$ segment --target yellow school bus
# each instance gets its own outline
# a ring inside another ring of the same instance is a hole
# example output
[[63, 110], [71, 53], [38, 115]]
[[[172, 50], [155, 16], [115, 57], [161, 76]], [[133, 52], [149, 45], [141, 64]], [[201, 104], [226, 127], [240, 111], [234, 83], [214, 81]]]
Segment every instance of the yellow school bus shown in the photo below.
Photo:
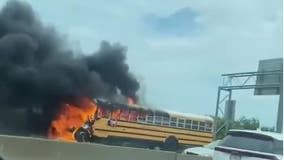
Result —
[[212, 141], [213, 124], [213, 120], [211, 117], [180, 113], [169, 111], [159, 110], [147, 108], [136, 105], [114, 104], [100, 101], [96, 101], [98, 108], [96, 114], [97, 119], [94, 124], [95, 129], [93, 133], [95, 137], [94, 140], [101, 143], [116, 145], [120, 145], [150, 148], [157, 148], [168, 150], [181, 150], [186, 147], [195, 146], [199, 146], [207, 144]]

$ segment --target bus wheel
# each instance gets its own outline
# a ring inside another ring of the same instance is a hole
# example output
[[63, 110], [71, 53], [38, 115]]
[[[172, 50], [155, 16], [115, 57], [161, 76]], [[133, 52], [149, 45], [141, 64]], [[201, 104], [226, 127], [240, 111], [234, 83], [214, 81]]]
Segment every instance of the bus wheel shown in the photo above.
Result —
[[164, 146], [164, 150], [172, 151], [176, 151], [178, 148], [179, 144], [177, 138], [174, 136], [169, 136], [165, 141]]
[[80, 128], [75, 132], [74, 137], [77, 142], [90, 142], [90, 134], [85, 130], [81, 128]]

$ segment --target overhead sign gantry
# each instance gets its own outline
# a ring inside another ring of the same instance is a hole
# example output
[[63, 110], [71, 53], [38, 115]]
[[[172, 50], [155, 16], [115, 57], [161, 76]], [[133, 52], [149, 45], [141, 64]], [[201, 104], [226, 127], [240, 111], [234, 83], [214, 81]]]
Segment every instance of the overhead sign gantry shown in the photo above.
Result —
[[[279, 102], [276, 129], [277, 132], [282, 132], [283, 112], [283, 58], [278, 58], [276, 59], [261, 60], [259, 63], [258, 70], [257, 72], [244, 72], [240, 73], [222, 74], [223, 80], [223, 84], [218, 87], [217, 99], [215, 115], [215, 121], [219, 115], [219, 110], [224, 116], [224, 113], [220, 105], [226, 100], [230, 102], [232, 97], [232, 90], [254, 89], [254, 95], [279, 95]], [[215, 133], [218, 128], [216, 128], [216, 122], [215, 125]]]

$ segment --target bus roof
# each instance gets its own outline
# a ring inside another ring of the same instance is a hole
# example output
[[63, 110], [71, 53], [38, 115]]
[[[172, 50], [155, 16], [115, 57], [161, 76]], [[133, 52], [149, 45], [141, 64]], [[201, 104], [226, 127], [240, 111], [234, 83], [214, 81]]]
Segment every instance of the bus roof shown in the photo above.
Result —
[[177, 111], [165, 110], [167, 112], [171, 115], [174, 115], [184, 117], [189, 117], [197, 119], [207, 120], [209, 121], [213, 121], [213, 118], [209, 116], [198, 115], [190, 113], [178, 112]]
[[190, 113], [186, 113], [174, 111], [166, 110], [167, 109], [162, 109], [154, 107], [148, 107], [140, 105], [134, 104], [133, 105], [117, 103], [112, 103], [108, 101], [98, 99], [96, 102], [97, 103], [104, 104], [104, 106], [112, 108], [121, 108], [136, 109], [141, 110], [139, 109], [146, 110], [153, 112], [160, 112], [160, 114], [174, 115], [175, 116], [179, 117], [190, 118], [200, 120], [204, 120], [213, 121], [213, 118], [209, 117], [211, 116], [206, 116], [198, 115]]
[[209, 116], [198, 115], [196, 114], [188, 113], [173, 111], [165, 109], [153, 108], [155, 107], [151, 108], [148, 108], [144, 106], [136, 105], [136, 104], [134, 105], [130, 105], [130, 106], [138, 108], [149, 109], [154, 111], [163, 112], [168, 113], [166, 114], [173, 115], [178, 117], [182, 117], [186, 118], [184, 117], [191, 118], [200, 120], [204, 120], [213, 121], [213, 118]]
[[213, 118], [209, 116], [201, 115], [194, 114], [190, 113], [186, 113], [182, 112], [174, 111], [166, 109], [159, 108], [155, 107], [148, 107], [135, 104], [131, 104], [133, 105], [127, 105], [135, 108], [141, 108], [151, 110], [153, 111], [164, 112], [170, 115], [173, 115], [178, 117], [182, 117], [186, 118], [185, 117], [189, 118], [189, 117], [194, 119], [203, 120], [213, 121]]

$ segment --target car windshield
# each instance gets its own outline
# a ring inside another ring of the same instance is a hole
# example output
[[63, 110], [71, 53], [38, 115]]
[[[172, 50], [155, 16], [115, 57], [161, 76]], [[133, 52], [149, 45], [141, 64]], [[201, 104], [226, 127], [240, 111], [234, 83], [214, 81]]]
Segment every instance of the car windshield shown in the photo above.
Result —
[[238, 132], [236, 133], [231, 133], [222, 140], [219, 145], [222, 146], [230, 147], [235, 148], [248, 150], [262, 152], [268, 153], [279, 154], [283, 155], [283, 141], [276, 140], [271, 138], [267, 136], [256, 134], [248, 133], [244, 133]]

